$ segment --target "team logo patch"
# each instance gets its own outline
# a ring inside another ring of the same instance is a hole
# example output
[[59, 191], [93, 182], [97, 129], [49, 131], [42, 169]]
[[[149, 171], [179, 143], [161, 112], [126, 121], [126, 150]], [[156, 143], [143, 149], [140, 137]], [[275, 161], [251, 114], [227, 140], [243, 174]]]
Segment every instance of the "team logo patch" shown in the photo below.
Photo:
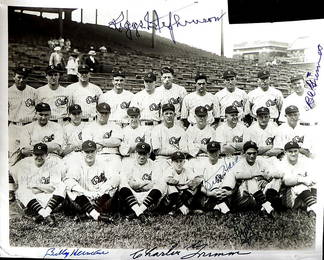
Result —
[[179, 104], [181, 103], [181, 97], [177, 97], [179, 98], [170, 98], [168, 102], [170, 104], [174, 104], [172, 105]]
[[107, 181], [107, 177], [106, 179], [105, 174], [103, 171], [99, 176], [95, 176], [91, 179], [91, 183], [94, 185], [98, 185], [96, 184]]
[[171, 137], [169, 140], [169, 144], [173, 146], [178, 149], [179, 149], [179, 144], [181, 137], [177, 138], [175, 137]]
[[42, 141], [43, 142], [45, 143], [50, 142], [54, 140], [54, 134], [53, 134], [49, 136], [44, 136], [44, 137]]
[[50, 176], [46, 177], [42, 177], [40, 181], [41, 184], [49, 184], [50, 182]]
[[274, 137], [268, 137], [265, 142], [267, 146], [268, 145], [272, 145], [274, 140]]
[[144, 142], [145, 142], [145, 136], [144, 135], [141, 137], [139, 136], [135, 138], [135, 143]]
[[89, 96], [86, 98], [86, 102], [87, 104], [96, 103], [97, 102], [98, 98], [97, 96], [91, 97], [93, 96]]
[[204, 138], [201, 140], [201, 144], [206, 145], [210, 142], [211, 138]]
[[277, 101], [276, 99], [272, 100], [269, 99], [266, 103], [266, 105], [267, 107], [274, 106], [276, 105]]
[[237, 107], [235, 108], [239, 107], [243, 107], [243, 100], [239, 101], [235, 100], [232, 104], [232, 106]]
[[237, 136], [233, 137], [232, 141], [236, 143], [244, 142], [243, 141], [243, 135], [241, 136]]
[[27, 107], [35, 106], [35, 101], [29, 98], [26, 100], [25, 101], [26, 108]]
[[61, 96], [59, 97], [55, 100], [55, 104], [57, 107], [67, 105], [68, 103], [68, 98], [65, 96]]
[[291, 140], [298, 143], [303, 143], [304, 141], [304, 136], [296, 136]]
[[83, 131], [79, 132], [78, 137], [79, 140], [82, 140], [82, 132]]
[[160, 110], [161, 106], [160, 102], [159, 104], [153, 103], [151, 105], [150, 103], [149, 110], [152, 111], [156, 111]]
[[120, 104], [121, 109], [128, 109], [130, 105], [131, 101], [127, 102], [125, 101]]
[[142, 180], [146, 181], [144, 180], [147, 180], [151, 181], [152, 179], [152, 170], [149, 174], [147, 173], [143, 174], [142, 179]]
[[112, 134], [112, 130], [108, 132], [107, 132], [103, 135], [103, 139], [109, 139], [110, 138]]
[[210, 111], [214, 108], [214, 104], [208, 105], [210, 104], [206, 104], [205, 107], [207, 110], [208, 111]]

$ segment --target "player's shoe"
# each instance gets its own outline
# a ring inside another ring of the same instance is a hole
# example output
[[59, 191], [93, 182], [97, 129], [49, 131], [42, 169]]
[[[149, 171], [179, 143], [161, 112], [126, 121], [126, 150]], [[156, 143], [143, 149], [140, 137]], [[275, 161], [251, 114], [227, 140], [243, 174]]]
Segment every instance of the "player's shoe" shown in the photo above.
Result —
[[316, 218], [316, 214], [313, 210], [309, 210], [307, 213], [309, 217], [314, 218]]
[[55, 216], [50, 215], [46, 217], [45, 220], [45, 225], [46, 223], [49, 227], [53, 227], [57, 226], [57, 223], [54, 217]]
[[77, 223], [79, 223], [89, 219], [89, 217], [84, 213], [80, 214], [77, 214], [74, 218], [73, 220]]
[[143, 213], [139, 215], [138, 218], [142, 224], [150, 225], [151, 223], [149, 219], [148, 219]]
[[44, 217], [38, 214], [37, 215], [33, 217], [33, 221], [37, 224], [39, 224], [43, 222], [44, 221]]
[[136, 219], [137, 215], [136, 217], [136, 214], [133, 212], [131, 213], [127, 215], [126, 215], [125, 219], [128, 221], [132, 221], [132, 220]]
[[16, 200], [14, 191], [9, 191], [9, 201], [10, 203], [15, 201]]
[[109, 216], [105, 214], [103, 214], [101, 213], [98, 217], [98, 221], [101, 222], [103, 222], [109, 224], [114, 224], [114, 223], [113, 219]]

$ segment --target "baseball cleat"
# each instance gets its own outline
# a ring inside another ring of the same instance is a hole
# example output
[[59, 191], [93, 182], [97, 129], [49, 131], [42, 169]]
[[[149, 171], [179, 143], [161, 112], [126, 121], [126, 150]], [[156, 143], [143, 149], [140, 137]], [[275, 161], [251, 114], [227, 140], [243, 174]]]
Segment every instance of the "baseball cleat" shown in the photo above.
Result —
[[38, 214], [37, 215], [33, 217], [33, 221], [37, 224], [39, 224], [43, 222], [44, 221], [44, 217]]
[[150, 225], [151, 223], [147, 217], [143, 214], [140, 214], [138, 217], [138, 218], [142, 224]]
[[45, 219], [45, 224], [46, 224], [51, 227], [55, 227], [57, 224], [56, 220], [55, 220], [54, 216], [49, 215], [49, 217], [48, 215]]
[[103, 214], [100, 214], [98, 218], [99, 223], [100, 222], [103, 222], [109, 224], [114, 224], [114, 222], [112, 218], [107, 215]]

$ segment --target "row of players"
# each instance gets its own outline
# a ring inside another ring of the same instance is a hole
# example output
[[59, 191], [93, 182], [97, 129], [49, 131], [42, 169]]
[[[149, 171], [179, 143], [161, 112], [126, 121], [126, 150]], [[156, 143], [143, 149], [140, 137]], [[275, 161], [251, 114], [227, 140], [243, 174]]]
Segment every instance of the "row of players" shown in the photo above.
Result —
[[285, 155], [282, 160], [268, 161], [257, 154], [259, 149], [256, 143], [248, 140], [243, 146], [243, 152], [241, 156], [220, 157], [221, 146], [218, 142], [212, 141], [207, 144], [208, 160], [198, 168], [192, 165], [186, 158], [185, 154], [179, 151], [173, 153], [167, 167], [162, 168], [149, 158], [151, 150], [150, 145], [144, 142], [137, 143], [135, 150], [135, 157], [115, 173], [102, 155], [98, 155], [98, 145], [90, 140], [82, 142], [82, 152], [78, 154], [78, 163], [68, 163], [63, 160], [48, 155], [48, 146], [43, 143], [36, 144], [33, 148], [33, 157], [19, 161], [10, 171], [18, 186], [16, 192], [17, 200], [26, 213], [33, 215], [36, 223], [44, 223], [54, 227], [57, 223], [52, 213], [61, 205], [67, 215], [76, 215], [75, 220], [79, 221], [88, 218], [109, 223], [113, 222], [112, 214], [119, 212], [130, 219], [137, 218], [143, 223], [149, 224], [148, 214], [180, 214], [212, 212], [215, 217], [231, 212], [249, 210], [255, 210], [274, 218], [286, 209], [301, 208], [307, 211], [310, 216], [315, 217], [316, 197], [316, 182], [310, 159], [299, 156], [300, 146], [295, 142], [291, 141], [284, 145]]

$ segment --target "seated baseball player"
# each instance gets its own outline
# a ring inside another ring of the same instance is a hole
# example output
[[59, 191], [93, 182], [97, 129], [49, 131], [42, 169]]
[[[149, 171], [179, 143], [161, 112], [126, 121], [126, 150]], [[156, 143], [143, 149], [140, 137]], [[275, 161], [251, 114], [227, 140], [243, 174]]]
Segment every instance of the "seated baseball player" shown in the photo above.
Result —
[[248, 141], [243, 146], [243, 155], [240, 160], [225, 176], [223, 180], [222, 187], [223, 189], [227, 189], [234, 192], [233, 197], [233, 206], [238, 210], [260, 210], [269, 214], [270, 216], [275, 217], [274, 207], [275, 209], [280, 207], [279, 191], [281, 184], [280, 174], [276, 174], [275, 171], [269, 171], [271, 168], [269, 164], [263, 159], [257, 156], [258, 150], [258, 146], [253, 141]]
[[113, 213], [116, 199], [114, 197], [119, 185], [119, 175], [113, 172], [103, 158], [97, 157], [97, 147], [96, 143], [90, 140], [86, 140], [82, 145], [82, 160], [77, 164], [69, 164], [65, 181], [67, 188], [67, 192], [68, 198], [71, 203], [71, 207], [77, 212], [76, 221], [81, 220], [85, 218], [85, 214], [95, 220], [109, 223], [113, 220], [106, 214]]
[[130, 218], [136, 217], [143, 223], [149, 223], [149, 221], [145, 215], [148, 209], [156, 206], [161, 197], [161, 187], [163, 187], [163, 182], [159, 181], [159, 172], [157, 172], [153, 161], [149, 157], [151, 149], [150, 145], [144, 142], [138, 142], [135, 148], [136, 154], [136, 158], [129, 160], [129, 163], [122, 168], [121, 174], [120, 197], [123, 208], [126, 208], [125, 213], [132, 212]]
[[317, 193], [315, 171], [312, 160], [300, 155], [300, 145], [296, 142], [291, 141], [286, 144], [284, 148], [285, 152], [285, 156], [278, 164], [278, 169], [283, 176], [283, 184], [289, 188], [286, 191], [283, 196], [283, 203], [287, 208], [294, 209], [301, 208], [306, 210], [310, 216], [315, 216], [315, 211], [317, 199], [316, 196]]
[[37, 223], [45, 223], [52, 227], [57, 224], [52, 212], [62, 203], [66, 195], [66, 187], [63, 181], [63, 179], [66, 173], [66, 169], [61, 159], [54, 157], [48, 157], [48, 148], [46, 144], [42, 143], [36, 143], [33, 148], [33, 156], [20, 161], [13, 167], [10, 170], [15, 181], [18, 186], [15, 194], [20, 206], [24, 209], [26, 213], [29, 213], [34, 216], [34, 221]]
[[225, 110], [225, 114], [226, 122], [220, 125], [216, 130], [217, 135], [216, 141], [221, 143], [221, 154], [231, 155], [240, 154], [242, 150], [243, 142], [243, 137], [246, 127], [243, 123], [238, 121], [238, 117], [239, 111], [235, 106], [228, 106]]

